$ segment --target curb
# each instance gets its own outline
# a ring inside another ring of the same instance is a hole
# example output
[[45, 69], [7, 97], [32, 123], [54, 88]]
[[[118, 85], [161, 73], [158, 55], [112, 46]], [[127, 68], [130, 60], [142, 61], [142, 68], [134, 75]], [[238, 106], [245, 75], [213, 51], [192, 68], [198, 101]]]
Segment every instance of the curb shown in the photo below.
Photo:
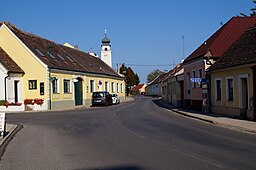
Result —
[[0, 141], [0, 161], [2, 157], [3, 156], [7, 146], [8, 146], [9, 143], [13, 138], [23, 127], [22, 125], [13, 125], [13, 127], [9, 130], [7, 135], [3, 138]]
[[207, 119], [206, 119], [199, 117], [184, 113], [184, 112], [179, 111], [175, 109], [172, 109], [170, 110], [181, 115], [192, 118], [196, 119], [210, 123], [215, 124], [217, 124], [217, 122]]

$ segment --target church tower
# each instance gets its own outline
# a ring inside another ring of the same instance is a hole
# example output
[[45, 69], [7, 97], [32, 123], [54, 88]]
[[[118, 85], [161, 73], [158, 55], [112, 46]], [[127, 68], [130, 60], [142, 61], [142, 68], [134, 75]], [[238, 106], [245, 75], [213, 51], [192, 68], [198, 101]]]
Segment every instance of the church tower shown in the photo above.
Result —
[[101, 53], [101, 60], [103, 61], [111, 67], [112, 67], [112, 53], [110, 47], [111, 47], [110, 43], [110, 39], [108, 38], [107, 37], [107, 32], [105, 29], [105, 35], [103, 39], [102, 38]]

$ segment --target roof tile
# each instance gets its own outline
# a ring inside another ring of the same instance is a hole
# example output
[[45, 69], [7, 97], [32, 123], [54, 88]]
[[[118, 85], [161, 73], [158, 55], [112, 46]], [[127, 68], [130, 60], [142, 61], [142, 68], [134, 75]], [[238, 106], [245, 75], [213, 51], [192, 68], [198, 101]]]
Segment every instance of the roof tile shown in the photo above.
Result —
[[[92, 56], [89, 54], [84, 52], [77, 49], [71, 48], [46, 39], [36, 35], [20, 30], [10, 23], [5, 23], [8, 27], [26, 46], [45, 64], [51, 68], [61, 69], [73, 71], [84, 72], [89, 73], [102, 74], [106, 75], [113, 76], [120, 78], [116, 71], [110, 67], [104, 62], [100, 58]], [[43, 56], [39, 54], [42, 52]], [[51, 53], [55, 58], [50, 55]], [[39, 50], [40, 52], [36, 51]]]
[[24, 72], [12, 59], [0, 46], [0, 63], [5, 67], [8, 72], [17, 73], [24, 73]]
[[210, 52], [213, 58], [214, 57], [218, 57], [222, 56], [227, 49], [248, 29], [255, 26], [256, 24], [256, 17], [233, 17], [224, 25], [218, 30], [206, 41], [200, 46], [191, 54], [185, 59], [184, 63], [188, 62], [195, 59], [199, 58], [203, 56], [207, 53]]
[[213, 64], [210, 68], [211, 71], [225, 68], [232, 67], [245, 64], [254, 63], [256, 66], [256, 27], [246, 31], [225, 53], [218, 61]]

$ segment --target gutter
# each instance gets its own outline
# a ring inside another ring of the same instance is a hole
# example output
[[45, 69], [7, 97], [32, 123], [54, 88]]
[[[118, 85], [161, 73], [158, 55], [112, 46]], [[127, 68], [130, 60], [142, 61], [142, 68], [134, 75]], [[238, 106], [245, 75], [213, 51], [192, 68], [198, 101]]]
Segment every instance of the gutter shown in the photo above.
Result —
[[9, 76], [9, 72], [8, 72], [6, 77], [4, 79], [5, 93], [5, 101], [7, 101], [7, 79], [10, 75]]
[[117, 78], [121, 80], [123, 80], [123, 77], [122, 77], [117, 74], [118, 75], [114, 75], [103, 73], [92, 72], [84, 71], [69, 69], [58, 67], [52, 66], [48, 66], [48, 70], [49, 68], [50, 70], [53, 69], [64, 71], [72, 72], [77, 73], [87, 74], [98, 75], [103, 75]]

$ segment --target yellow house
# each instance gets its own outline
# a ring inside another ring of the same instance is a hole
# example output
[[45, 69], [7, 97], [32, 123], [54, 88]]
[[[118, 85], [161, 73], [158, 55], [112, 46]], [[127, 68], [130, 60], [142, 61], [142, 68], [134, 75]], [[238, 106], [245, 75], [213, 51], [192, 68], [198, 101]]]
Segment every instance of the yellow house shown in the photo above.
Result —
[[[3, 52], [20, 68], [19, 73], [12, 75], [5, 71], [0, 72], [0, 81], [4, 86], [0, 86], [0, 100], [5, 99], [11, 102], [16, 102], [23, 103], [29, 101], [25, 99], [32, 99], [36, 102], [34, 99], [43, 99], [44, 103], [36, 108], [35, 106], [30, 106], [34, 109], [40, 109], [44, 110], [51, 109], [57, 109], [70, 107], [78, 105], [90, 105], [92, 92], [97, 91], [107, 91], [118, 94], [121, 100], [125, 100], [125, 84], [124, 77], [120, 75], [99, 58], [74, 48], [65, 46], [21, 30], [9, 23], [0, 23], [0, 47]], [[0, 59], [0, 69], [2, 64]], [[9, 85], [6, 89], [3, 87]]]
[[215, 113], [226, 114], [237, 117], [244, 117], [256, 120], [256, 54], [256, 45], [256, 28], [252, 28], [244, 33], [235, 44], [231, 46], [222, 58], [212, 65], [210, 69], [211, 87], [211, 96], [210, 107], [211, 111]]

